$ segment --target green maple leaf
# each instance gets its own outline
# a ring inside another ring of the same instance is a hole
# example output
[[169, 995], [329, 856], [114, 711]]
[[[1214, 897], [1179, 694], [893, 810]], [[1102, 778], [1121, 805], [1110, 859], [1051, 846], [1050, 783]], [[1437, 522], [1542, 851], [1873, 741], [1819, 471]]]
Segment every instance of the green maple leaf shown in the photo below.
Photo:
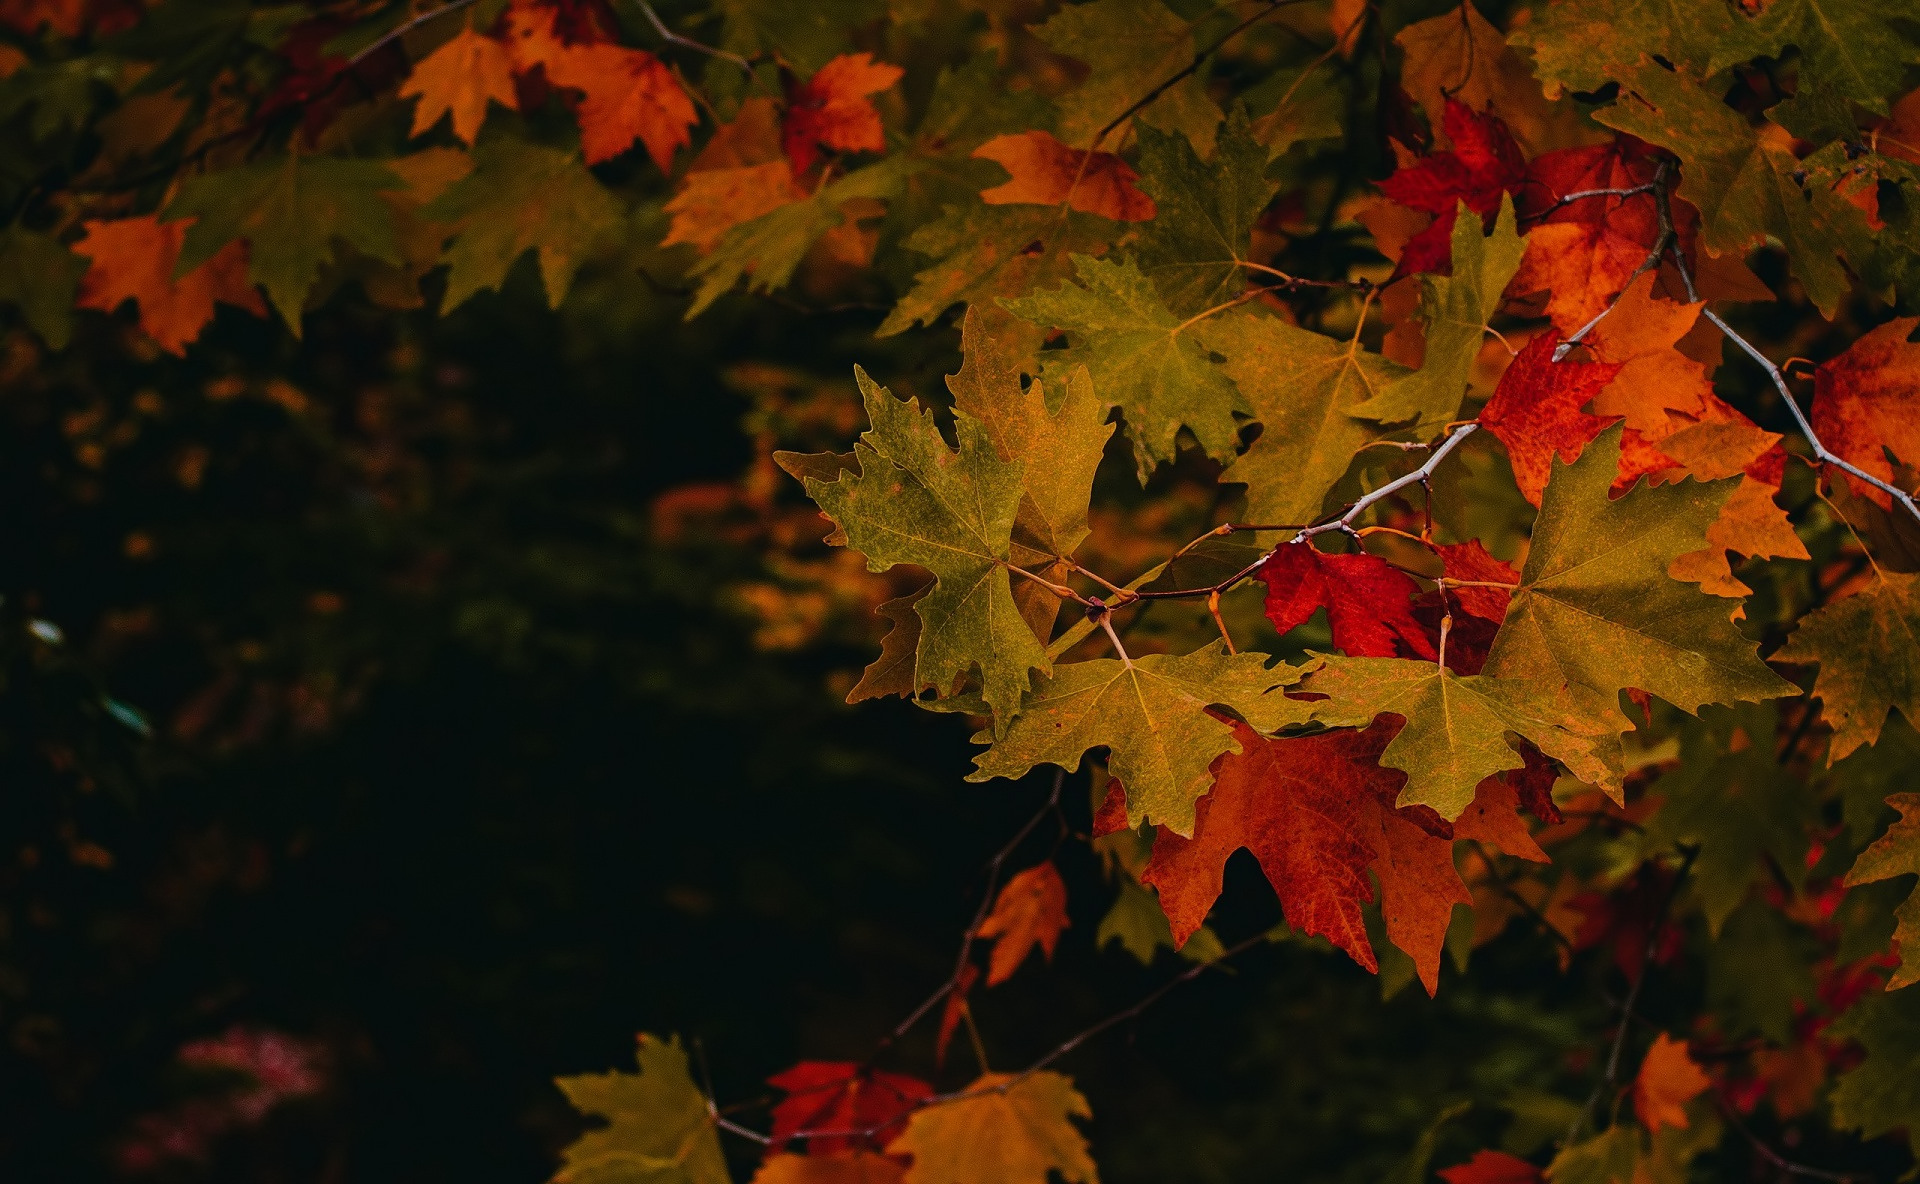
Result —
[[1223, 127], [1211, 161], [1202, 161], [1185, 135], [1164, 133], [1143, 125], [1138, 131], [1141, 186], [1155, 201], [1156, 216], [1146, 224], [1137, 254], [1138, 265], [1154, 280], [1169, 308], [1182, 318], [1208, 310], [1238, 295], [1246, 286], [1251, 231], [1277, 186], [1264, 177], [1269, 151], [1249, 134], [1245, 110], [1237, 106]]
[[1210, 360], [1206, 348], [1186, 330], [1188, 322], [1167, 309], [1151, 280], [1131, 262], [1115, 262], [1076, 255], [1073, 259], [1081, 285], [1070, 284], [1021, 299], [1001, 301], [1006, 308], [1027, 321], [1068, 331], [1070, 348], [1049, 355], [1048, 373], [1084, 363], [1103, 399], [1121, 409], [1143, 484], [1157, 465], [1174, 459], [1179, 431], [1186, 426], [1210, 457], [1229, 460], [1238, 450], [1238, 424], [1233, 413], [1249, 409], [1224, 371]]
[[1616, 1124], [1607, 1131], [1581, 1142], [1568, 1145], [1558, 1152], [1546, 1171], [1546, 1178], [1554, 1184], [1632, 1184], [1644, 1152], [1641, 1130], [1629, 1124]]
[[1689, 79], [1650, 62], [1642, 62], [1623, 82], [1631, 93], [1594, 116], [1601, 122], [1671, 151], [1682, 160], [1680, 194], [1700, 210], [1704, 246], [1713, 253], [1742, 255], [1772, 238], [1783, 244], [1809, 296], [1828, 318], [1851, 289], [1851, 278], [1838, 259], [1845, 255], [1862, 264], [1872, 248], [1864, 213], [1829, 186], [1803, 184], [1803, 163], [1775, 139], [1764, 135], [1716, 94]]
[[73, 310], [78, 284], [88, 265], [86, 260], [75, 255], [51, 236], [15, 227], [0, 231], [0, 299], [17, 305], [26, 323], [53, 349], [64, 349], [71, 337]]
[[1782, 1046], [1791, 1041], [1793, 1023], [1802, 1005], [1818, 997], [1811, 968], [1820, 958], [1811, 936], [1757, 896], [1750, 896], [1726, 918], [1707, 953], [1706, 1001], [1731, 1038], [1755, 1032]]
[[[1125, 788], [1130, 826], [1151, 820], [1190, 837], [1194, 823], [1194, 802], [1211, 787], [1210, 765], [1222, 753], [1239, 750], [1229, 726], [1207, 710], [1216, 705], [1231, 708], [1258, 727], [1305, 719], [1304, 706], [1271, 691], [1294, 681], [1298, 672], [1284, 665], [1267, 669], [1265, 654], [1228, 654], [1218, 643], [1183, 656], [1156, 654], [1133, 659], [1098, 659], [1061, 666], [1035, 683], [1003, 737], [976, 758], [971, 781], [1018, 777], [1045, 762], [1074, 772], [1088, 749], [1106, 746], [1111, 770]], [[983, 731], [974, 737], [976, 743], [989, 743], [992, 734]]]
[[902, 246], [936, 261], [915, 274], [913, 283], [875, 333], [879, 336], [893, 335], [917, 324], [933, 325], [953, 304], [989, 303], [1061, 283], [1071, 273], [1071, 254], [1100, 254], [1122, 231], [1118, 222], [1048, 206], [1020, 204], [988, 205], [977, 201], [947, 208], [941, 217], [917, 228], [903, 240]]
[[1388, 383], [1380, 393], [1351, 409], [1350, 414], [1381, 423], [1417, 422], [1420, 426], [1445, 424], [1456, 417], [1488, 324], [1523, 256], [1525, 240], [1516, 233], [1516, 219], [1510, 197], [1504, 197], [1491, 235], [1484, 235], [1480, 216], [1460, 206], [1451, 237], [1452, 276], [1421, 275], [1421, 317], [1426, 329], [1425, 357], [1420, 368]]
[[1833, 1038], [1856, 1041], [1865, 1051], [1865, 1061], [1839, 1077], [1830, 1096], [1836, 1126], [1860, 1130], [1869, 1139], [1903, 1128], [1909, 1131], [1920, 1130], [1920, 990], [1908, 989], [1869, 995], [1846, 1012], [1829, 1028]]
[[236, 238], [245, 238], [249, 251], [249, 278], [262, 287], [291, 330], [298, 336], [306, 299], [342, 242], [368, 256], [399, 266], [403, 261], [396, 236], [392, 209], [380, 193], [404, 186], [400, 177], [377, 161], [290, 154], [227, 170], [188, 179], [165, 211], [166, 219], [196, 218], [187, 232], [174, 274], [186, 275]]
[[1549, 89], [1589, 92], [1628, 76], [1646, 55], [1656, 54], [1696, 77], [1720, 69], [1708, 63], [1731, 43], [1737, 31], [1733, 10], [1720, 0], [1556, 0], [1533, 11], [1531, 21], [1511, 32], [1508, 42], [1531, 53], [1536, 75], [1554, 85]]
[[686, 1055], [676, 1038], [667, 1041], [642, 1033], [635, 1049], [638, 1074], [613, 1072], [557, 1078], [556, 1083], [578, 1112], [607, 1120], [607, 1126], [584, 1133], [563, 1151], [563, 1165], [554, 1178], [555, 1184], [729, 1184], [730, 1177], [706, 1099], [690, 1078]]
[[852, 50], [854, 32], [886, 16], [887, 7], [883, 0], [813, 0], [807, 3], [794, 3], [790, 0], [716, 0], [712, 8], [724, 19], [722, 47], [747, 58], [764, 53], [775, 57], [803, 75], [810, 75], [837, 55]]
[[1181, 946], [1174, 941], [1168, 920], [1153, 890], [1142, 885], [1130, 876], [1122, 875], [1119, 880], [1119, 894], [1099, 924], [1095, 939], [1096, 949], [1118, 942], [1126, 952], [1144, 965], [1151, 965], [1159, 949], [1168, 949], [1195, 963], [1208, 963], [1222, 956], [1224, 948], [1211, 929], [1203, 925]]
[[1397, 799], [1398, 806], [1424, 804], [1451, 821], [1472, 804], [1477, 786], [1485, 778], [1525, 764], [1507, 737], [1509, 733], [1524, 737], [1580, 774], [1595, 776], [1601, 771], [1593, 751], [1606, 737], [1592, 735], [1576, 716], [1565, 715], [1553, 722], [1555, 688], [1522, 680], [1459, 675], [1439, 663], [1424, 660], [1333, 656], [1322, 657], [1300, 688], [1329, 698], [1304, 703], [1314, 720], [1333, 726], [1365, 726], [1382, 714], [1397, 714], [1406, 722], [1379, 757], [1380, 766], [1404, 770], [1409, 776]]
[[458, 224], [458, 230], [445, 254], [450, 267], [442, 312], [450, 311], [481, 290], [498, 290], [515, 262], [528, 251], [535, 251], [549, 304], [556, 309], [563, 300], [581, 263], [624, 224], [624, 205], [589, 173], [575, 154], [503, 135], [485, 138], [474, 151], [474, 168], [422, 211], [427, 218]]
[[1819, 664], [1812, 694], [1821, 700], [1823, 715], [1834, 731], [1828, 759], [1837, 760], [1878, 739], [1891, 711], [1898, 710], [1911, 722], [1920, 721], [1920, 575], [1884, 571], [1875, 567], [1876, 580], [1862, 591], [1832, 602], [1805, 616], [1775, 658], [1783, 662]]
[[1666, 574], [1674, 557], [1705, 547], [1705, 533], [1738, 481], [1702, 483], [1690, 479], [1656, 487], [1640, 484], [1616, 501], [1608, 494], [1618, 470], [1621, 430], [1617, 424], [1597, 437], [1570, 466], [1555, 456], [1520, 583], [1482, 672], [1492, 677], [1560, 682], [1600, 720], [1612, 721], [1623, 732], [1627, 721], [1618, 706], [1619, 693], [1631, 687], [1646, 691], [1692, 713], [1704, 704], [1761, 700], [1795, 693], [1794, 687], [1767, 668], [1729, 618], [1727, 602]]
[[[1089, 147], [1100, 130], [1119, 117], [1152, 88], [1190, 63], [1196, 51], [1190, 24], [1157, 0], [1093, 0], [1064, 7], [1032, 32], [1053, 51], [1085, 63], [1090, 69], [1084, 82], [1056, 100], [1060, 110], [1059, 138], [1076, 147]], [[1210, 155], [1221, 112], [1207, 95], [1205, 80], [1197, 70], [1162, 93], [1134, 116], [1139, 123], [1184, 134], [1203, 155]]]
[[809, 476], [804, 481], [808, 493], [845, 534], [846, 544], [863, 553], [874, 572], [905, 562], [925, 568], [935, 576], [934, 586], [914, 605], [921, 627], [915, 650], [914, 688], [933, 687], [944, 696], [976, 666], [981, 674], [983, 699], [1002, 727], [1029, 684], [1030, 669], [1051, 669], [1044, 647], [1022, 615], [1010, 588], [1011, 533], [1025, 491], [1023, 479], [1030, 463], [1047, 463], [1044, 456], [1002, 459], [981, 423], [962, 411], [955, 415], [958, 452], [947, 447], [930, 413], [898, 399], [855, 368], [870, 424], [855, 446], [854, 471], [842, 471], [831, 481]]
[[1246, 520], [1262, 524], [1307, 523], [1319, 515], [1329, 492], [1351, 466], [1356, 452], [1383, 434], [1377, 426], [1351, 413], [1411, 370], [1363, 348], [1357, 336], [1342, 341], [1302, 329], [1261, 310], [1239, 309], [1196, 325], [1192, 332], [1203, 347], [1226, 358], [1224, 368], [1262, 427], [1260, 435], [1222, 474], [1221, 481], [1247, 485]]
[[1886, 113], [1888, 96], [1900, 90], [1907, 69], [1920, 53], [1920, 42], [1900, 27], [1914, 24], [1915, 10], [1907, 0], [1774, 0], [1752, 18], [1739, 21], [1732, 35], [1718, 45], [1706, 68], [1714, 73], [1755, 56], [1778, 57], [1789, 44], [1799, 49], [1804, 73], [1874, 112]]
[[[1920, 873], [1920, 793], [1900, 793], [1889, 797], [1886, 802], [1900, 812], [1900, 817], [1883, 835], [1860, 855], [1847, 875], [1845, 882], [1848, 887]], [[1892, 939], [1901, 956], [1900, 966], [1887, 984], [1890, 991], [1920, 982], [1920, 889], [1916, 889], [1895, 909], [1896, 928]]]
[[1781, 767], [1772, 750], [1778, 715], [1771, 705], [1746, 705], [1732, 710], [1702, 707], [1701, 717], [1682, 728], [1680, 764], [1654, 784], [1648, 792], [1665, 800], [1646, 825], [1642, 848], [1650, 856], [1686, 843], [1699, 847], [1691, 878], [1712, 935], [1719, 933], [1728, 916], [1744, 901], [1757, 876], [1766, 877], [1767, 860], [1796, 891], [1805, 883], [1808, 827], [1818, 822], [1817, 804], [1802, 784]]
[[690, 320], [744, 279], [750, 292], [769, 292], [785, 286], [813, 246], [826, 234], [846, 221], [841, 207], [855, 199], [885, 199], [898, 193], [907, 176], [920, 166], [905, 157], [892, 157], [851, 172], [800, 201], [789, 203], [729, 230], [710, 252], [693, 265], [689, 274], [700, 282], [686, 315]]
[[1002, 460], [1030, 459], [1024, 479], [1022, 500], [1015, 521], [1016, 545], [1035, 553], [1017, 560], [1023, 567], [1046, 558], [1069, 559], [1088, 534], [1087, 513], [1094, 477], [1113, 429], [1084, 367], [1069, 372], [1065, 382], [1022, 384], [1020, 363], [986, 332], [984, 318], [969, 309], [962, 328], [963, 367], [946, 380], [956, 408], [976, 420]]

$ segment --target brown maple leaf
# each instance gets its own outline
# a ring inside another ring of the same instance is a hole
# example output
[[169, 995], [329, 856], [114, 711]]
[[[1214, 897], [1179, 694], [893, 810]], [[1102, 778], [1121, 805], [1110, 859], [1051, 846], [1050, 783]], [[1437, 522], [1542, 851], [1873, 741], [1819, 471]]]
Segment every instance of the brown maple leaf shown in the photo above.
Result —
[[880, 114], [867, 96], [890, 89], [904, 74], [900, 67], [873, 61], [870, 53], [843, 54], [826, 63], [808, 81], [789, 88], [782, 130], [783, 147], [796, 173], [804, 173], [817, 158], [820, 146], [843, 151], [884, 151], [886, 144]]
[[981, 192], [981, 199], [988, 204], [1065, 204], [1071, 209], [1120, 221], [1147, 221], [1155, 217], [1156, 208], [1151, 198], [1137, 187], [1138, 175], [1117, 154], [1073, 149], [1043, 130], [997, 136], [981, 145], [971, 155], [998, 163], [1011, 175], [1009, 181]]
[[417, 137], [432, 128], [444, 113], [450, 115], [453, 134], [469, 145], [474, 144], [491, 100], [509, 109], [517, 109], [511, 54], [499, 40], [477, 34], [469, 27], [417, 63], [400, 89], [401, 98], [419, 97], [410, 134]]
[[1050, 860], [1012, 876], [998, 894], [992, 912], [980, 926], [978, 936], [995, 941], [988, 968], [988, 986], [997, 985], [1012, 976], [1036, 945], [1050, 960], [1062, 931], [1069, 926], [1066, 886]]
[[240, 307], [258, 316], [266, 316], [266, 306], [257, 288], [248, 281], [247, 245], [239, 239], [229, 243], [199, 267], [176, 279], [173, 275], [191, 219], [162, 222], [156, 214], [119, 220], [86, 222], [84, 235], [72, 249], [93, 261], [82, 279], [77, 306], [111, 313], [129, 298], [137, 302], [141, 329], [164, 349], [180, 356], [213, 317], [215, 301]]

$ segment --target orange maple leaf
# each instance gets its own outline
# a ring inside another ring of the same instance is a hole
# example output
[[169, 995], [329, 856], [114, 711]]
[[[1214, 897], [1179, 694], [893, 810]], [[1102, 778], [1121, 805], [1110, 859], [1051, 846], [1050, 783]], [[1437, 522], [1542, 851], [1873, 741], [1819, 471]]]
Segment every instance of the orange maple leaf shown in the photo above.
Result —
[[1012, 976], [1036, 945], [1050, 960], [1062, 931], [1068, 927], [1066, 886], [1050, 860], [1012, 876], [998, 894], [992, 912], [980, 926], [978, 937], [997, 940], [989, 962], [988, 986], [997, 985]]
[[68, 38], [78, 37], [85, 29], [90, 0], [0, 0], [0, 23], [26, 36], [36, 36], [43, 25], [49, 27], [58, 35]]
[[512, 57], [507, 47], [495, 39], [477, 34], [469, 27], [416, 64], [399, 92], [402, 97], [419, 97], [410, 134], [417, 137], [432, 128], [443, 114], [450, 114], [455, 136], [472, 146], [483, 123], [490, 100], [510, 109], [518, 109], [512, 73]]
[[673, 217], [662, 246], [691, 243], [704, 253], [712, 249], [728, 230], [806, 196], [781, 150], [777, 110], [770, 98], [745, 99], [734, 119], [718, 128], [694, 159], [679, 191], [664, 207]]
[[778, 1153], [764, 1160], [752, 1178], [751, 1184], [900, 1184], [907, 1168], [899, 1160], [871, 1151], [855, 1150], [821, 1154]]
[[1638, 1119], [1649, 1132], [1657, 1132], [1663, 1125], [1686, 1129], [1689, 1125], [1685, 1104], [1708, 1088], [1711, 1081], [1689, 1055], [1687, 1042], [1671, 1040], [1665, 1033], [1660, 1033], [1647, 1053], [1633, 1087], [1633, 1102]]
[[1067, 204], [1071, 209], [1120, 221], [1146, 221], [1156, 217], [1154, 201], [1137, 187], [1138, 174], [1114, 153], [1075, 150], [1043, 130], [997, 136], [978, 147], [971, 155], [998, 163], [1011, 175], [1009, 181], [981, 192], [981, 200], [988, 204]]
[[88, 221], [84, 236], [72, 250], [93, 260], [82, 280], [77, 306], [111, 313], [129, 298], [138, 302], [140, 327], [164, 349], [180, 356], [213, 317], [215, 300], [236, 306], [263, 317], [267, 309], [258, 290], [249, 281], [246, 243], [236, 239], [192, 271], [176, 279], [174, 273], [184, 239], [193, 219], [163, 222], [153, 214], [114, 221]]
[[796, 173], [804, 173], [817, 158], [820, 145], [843, 151], [882, 151], [885, 147], [884, 129], [878, 111], [866, 96], [890, 89], [905, 73], [897, 66], [873, 61], [867, 52], [839, 56], [826, 63], [807, 82], [789, 88], [782, 136], [784, 149]]
[[1527, 236], [1525, 256], [1511, 286], [1514, 293], [1548, 292], [1547, 313], [1558, 332], [1568, 336], [1602, 310], [1646, 260], [1660, 233], [1655, 200], [1651, 193], [1598, 195], [1560, 204], [1566, 194], [1610, 190], [1632, 190], [1650, 183], [1658, 167], [1654, 153], [1638, 140], [1622, 136], [1607, 144], [1560, 149], [1544, 153], [1528, 165], [1526, 184], [1516, 197], [1521, 221], [1541, 220]]
[[1479, 422], [1506, 446], [1518, 488], [1531, 504], [1538, 506], [1547, 483], [1554, 454], [1570, 464], [1586, 445], [1613, 421], [1606, 417], [1587, 414], [1579, 410], [1621, 371], [1618, 363], [1587, 363], [1552, 359], [1558, 344], [1557, 334], [1543, 333], [1524, 346], [1500, 379], [1494, 395], [1479, 415]]
[[[1920, 346], [1908, 341], [1920, 318], [1895, 318], [1858, 339], [1845, 353], [1820, 365], [1816, 371], [1811, 416], [1813, 427], [1829, 450], [1866, 472], [1892, 484], [1896, 475], [1882, 448], [1889, 450], [1907, 466], [1920, 466]], [[1849, 475], [1853, 490], [1886, 509], [1891, 509], [1891, 496]]]
[[699, 120], [694, 103], [669, 69], [649, 52], [605, 44], [569, 48], [545, 61], [547, 77], [557, 87], [581, 92], [582, 98], [576, 113], [581, 132], [583, 157], [589, 165], [609, 160], [630, 148], [636, 140], [642, 142], [657, 167], [668, 172], [675, 150], [691, 144], [690, 130]]
[[1652, 296], [1654, 277], [1650, 272], [1634, 281], [1586, 340], [1597, 357], [1622, 367], [1592, 402], [1595, 414], [1624, 417], [1627, 428], [1659, 440], [1700, 420], [1707, 412], [1707, 400], [1714, 398], [1710, 368], [1681, 352], [1676, 345], [1695, 328], [1703, 304], [1677, 303]]

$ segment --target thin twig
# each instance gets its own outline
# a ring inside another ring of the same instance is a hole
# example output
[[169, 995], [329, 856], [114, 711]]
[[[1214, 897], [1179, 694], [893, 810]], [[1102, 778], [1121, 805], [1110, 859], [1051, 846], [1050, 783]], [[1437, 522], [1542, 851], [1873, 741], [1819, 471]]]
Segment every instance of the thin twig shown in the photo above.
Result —
[[694, 40], [673, 32], [664, 23], [647, 0], [633, 0], [658, 35], [670, 44], [691, 50], [734, 63], [750, 74], [753, 68], [751, 63], [744, 57]]
[[1786, 1158], [1763, 1141], [1745, 1123], [1738, 1114], [1737, 1109], [1719, 1088], [1714, 1087], [1713, 1096], [1723, 1114], [1734, 1128], [1762, 1158], [1783, 1174], [1849, 1184], [1862, 1177], [1812, 1167]]
[[450, 0], [446, 4], [415, 16], [399, 24], [352, 55], [341, 70], [342, 74], [352, 71], [370, 56], [416, 29], [450, 13], [470, 7], [477, 0]]

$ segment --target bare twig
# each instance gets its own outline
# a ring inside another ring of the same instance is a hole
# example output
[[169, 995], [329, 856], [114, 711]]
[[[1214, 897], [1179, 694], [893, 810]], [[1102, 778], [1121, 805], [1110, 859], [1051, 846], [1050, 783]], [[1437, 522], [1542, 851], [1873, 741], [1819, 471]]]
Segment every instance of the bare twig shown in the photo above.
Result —
[[344, 74], [350, 72], [375, 53], [411, 32], [446, 15], [470, 7], [476, 0], [450, 0], [446, 4], [416, 15], [402, 22], [352, 55], [340, 73]]
[[694, 40], [673, 32], [668, 28], [647, 0], [633, 0], [658, 36], [670, 44], [734, 63], [743, 70], [752, 73], [752, 64], [744, 57]]
[[1863, 1177], [1816, 1168], [1788, 1159], [1761, 1140], [1746, 1124], [1731, 1101], [1717, 1086], [1713, 1091], [1714, 1099], [1732, 1127], [1747, 1141], [1751, 1148], [1777, 1171], [1785, 1175], [1838, 1182], [1848, 1184]]

